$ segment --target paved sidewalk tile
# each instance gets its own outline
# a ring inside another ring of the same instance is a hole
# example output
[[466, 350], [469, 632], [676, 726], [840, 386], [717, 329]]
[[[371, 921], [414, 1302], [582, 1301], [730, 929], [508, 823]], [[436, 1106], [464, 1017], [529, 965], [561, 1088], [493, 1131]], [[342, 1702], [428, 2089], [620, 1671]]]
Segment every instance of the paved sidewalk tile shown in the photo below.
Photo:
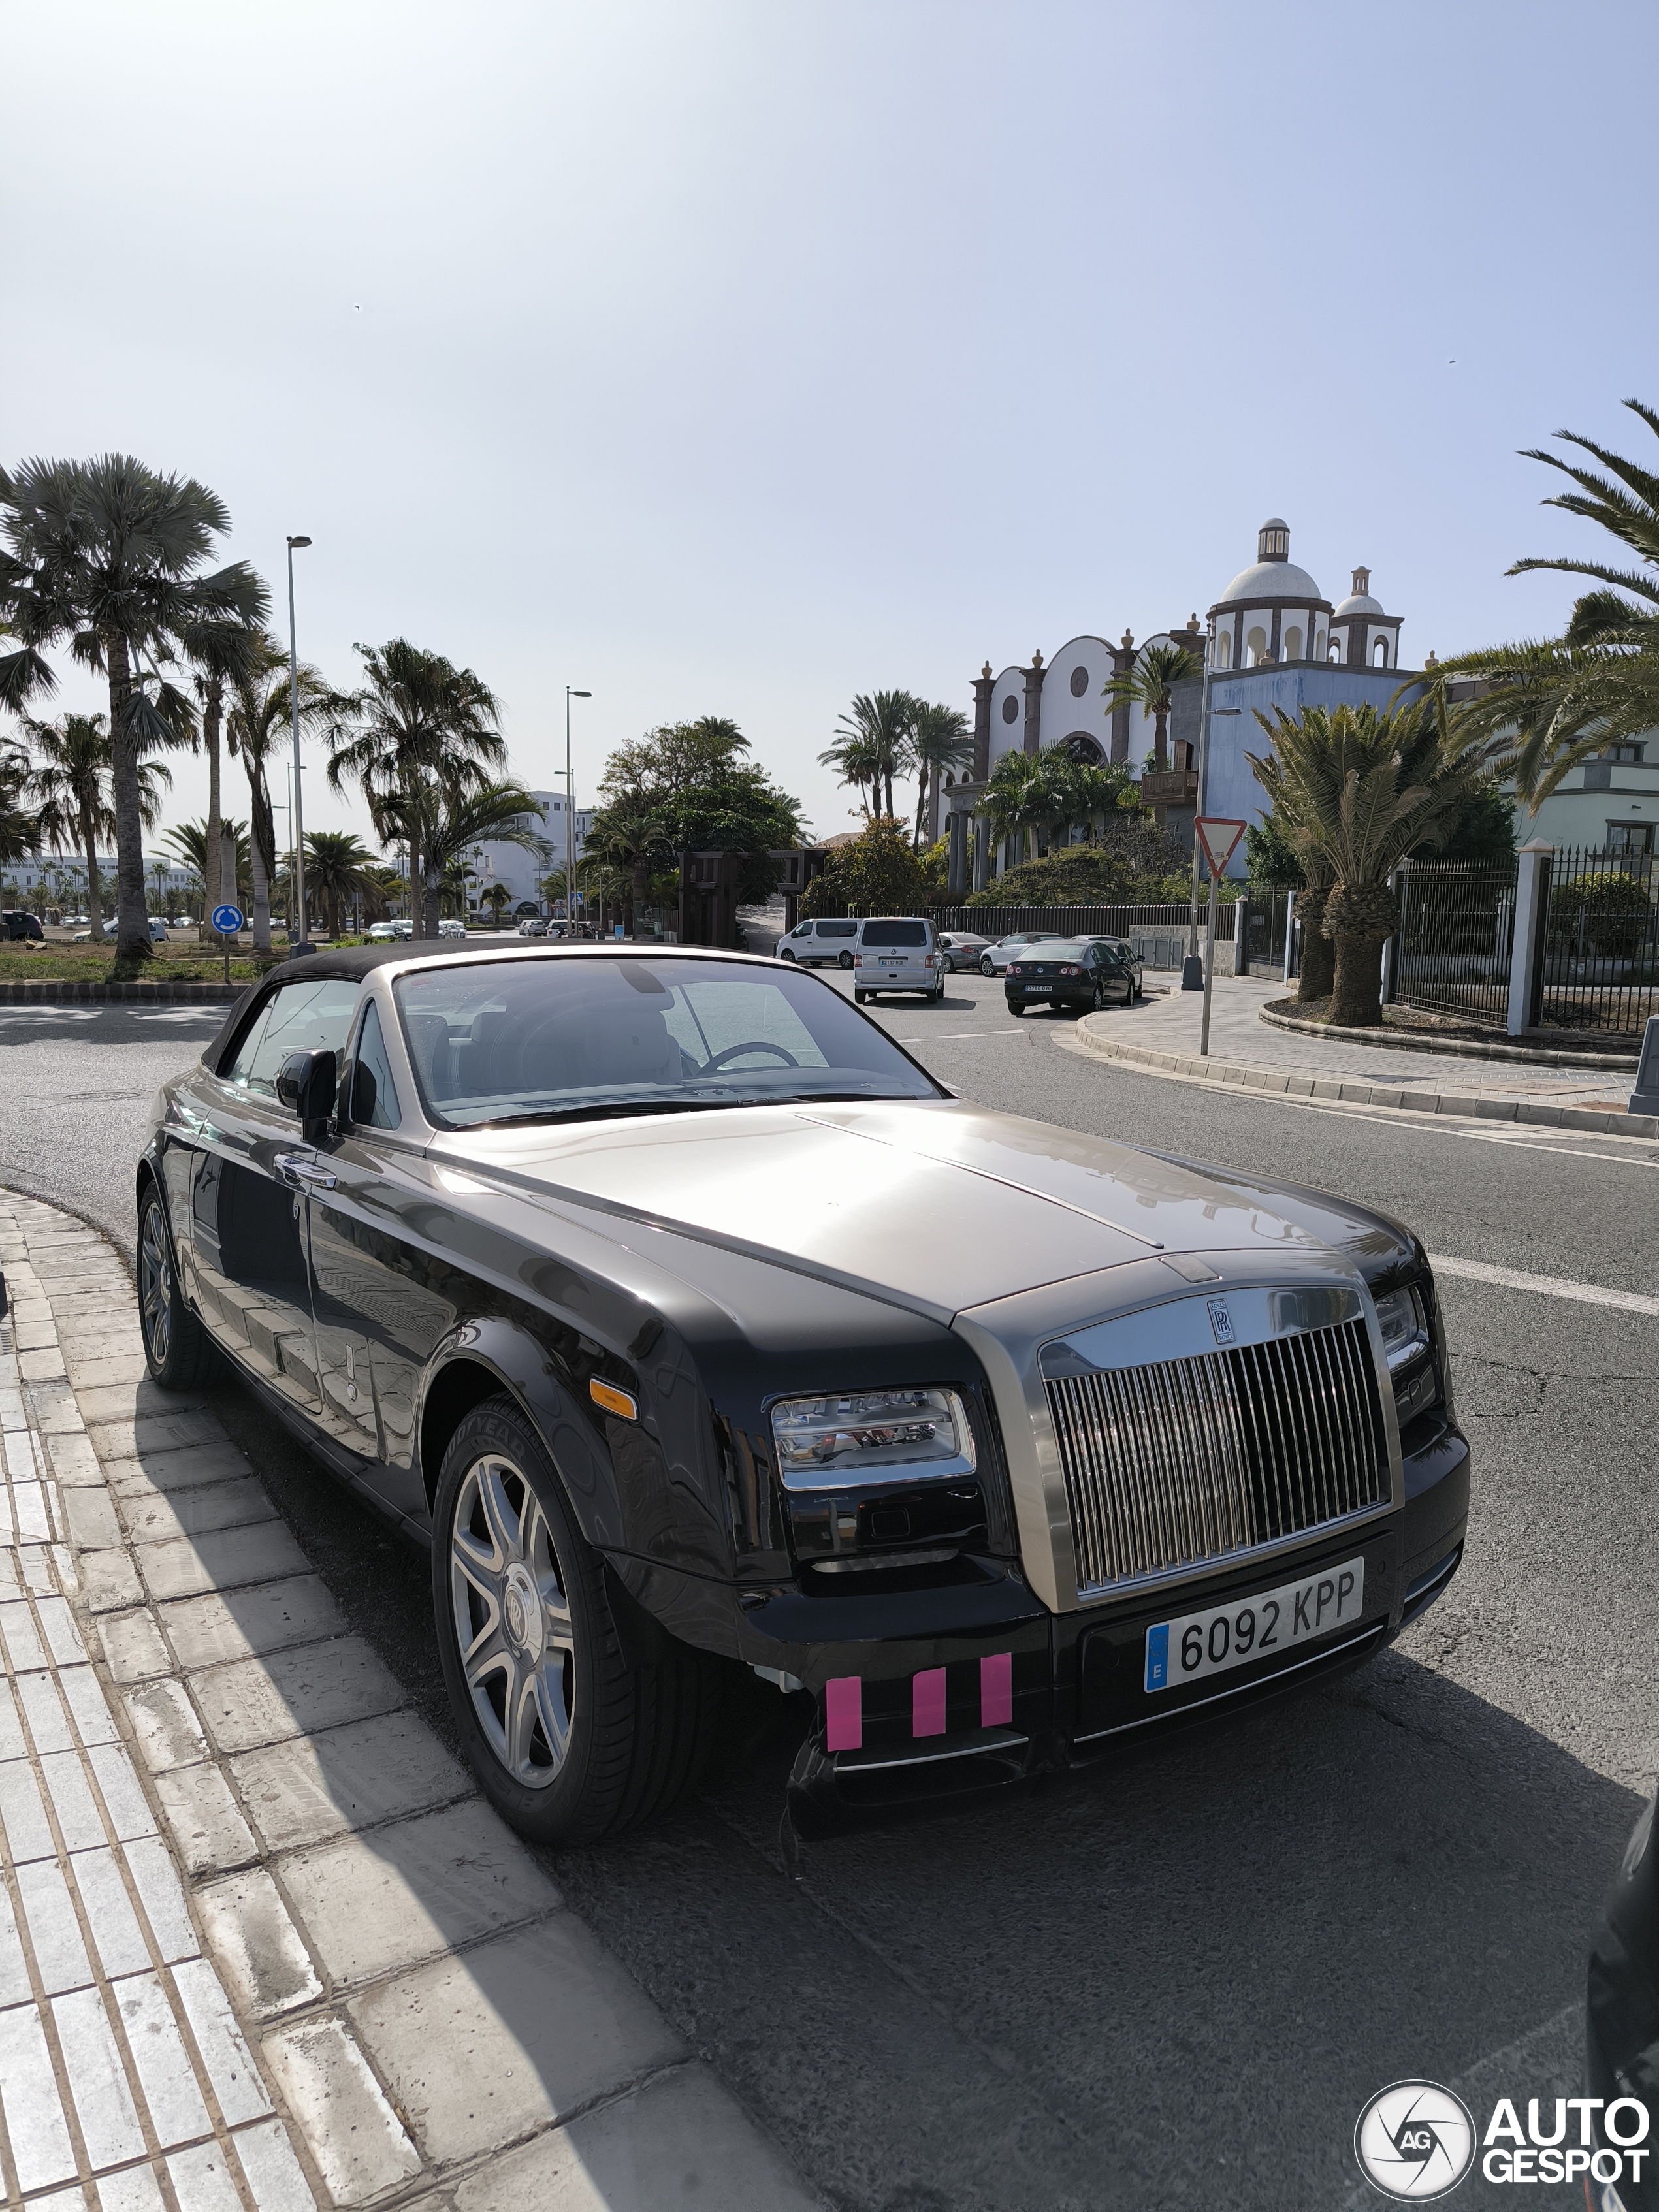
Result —
[[306, 1735], [234, 1758], [228, 1763], [237, 1792], [267, 1850], [276, 1851], [311, 1844], [346, 1830], [358, 1830], [461, 1799], [475, 1789], [471, 1774], [447, 1753], [424, 1722], [405, 1712], [396, 1712]]
[[13, 1303], [0, 1334], [0, 2177], [33, 2212], [302, 2212], [393, 2199], [403, 2212], [645, 2208], [806, 2203], [787, 2163], [581, 1923], [347, 1621], [206, 1402], [158, 1390], [140, 1370], [132, 1286], [100, 1238], [0, 1190], [0, 1253]]
[[558, 1891], [534, 1859], [481, 1799], [298, 1853], [282, 1863], [283, 1884], [315, 1955], [337, 1985], [364, 1982], [550, 1911], [561, 1904]]
[[169, 1603], [159, 1608], [161, 1626], [180, 1667], [190, 1672], [242, 1658], [260, 1656], [295, 1644], [343, 1636], [347, 1620], [319, 1576], [307, 1576]]
[[352, 2002], [349, 2006], [424, 2153], [440, 2165], [501, 2147], [687, 2056], [684, 2045], [640, 1989], [574, 1915], [558, 1914], [545, 1922], [402, 1977]]
[[338, 2021], [325, 2019], [275, 2033], [265, 2039], [263, 2049], [337, 2205], [352, 2206], [409, 2179], [420, 2171], [421, 2159], [356, 2044]]
[[249, 1528], [231, 1529], [198, 1537], [139, 1547], [137, 1557], [150, 1595], [159, 1601], [303, 1573], [310, 1568], [309, 1560], [282, 1522], [269, 1522]]
[[404, 1692], [395, 1679], [361, 1638], [345, 1637], [212, 1668], [192, 1677], [191, 1686], [210, 1735], [220, 1753], [234, 1753], [386, 1711], [404, 1703]]

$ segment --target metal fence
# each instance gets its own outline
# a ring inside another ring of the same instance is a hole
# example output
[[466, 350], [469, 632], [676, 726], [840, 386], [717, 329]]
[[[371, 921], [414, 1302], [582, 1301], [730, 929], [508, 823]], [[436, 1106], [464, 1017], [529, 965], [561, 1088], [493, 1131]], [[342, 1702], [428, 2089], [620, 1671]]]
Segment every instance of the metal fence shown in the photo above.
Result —
[[[1523, 998], [1537, 1025], [1613, 1036], [1638, 1034], [1659, 1007], [1659, 891], [1651, 854], [1620, 849], [1560, 848], [1550, 856], [1542, 872], [1542, 918], [1532, 975], [1523, 981]], [[1396, 877], [1401, 924], [1391, 953], [1389, 995], [1395, 1000], [1500, 1031], [1507, 1024], [1515, 937], [1517, 866], [1514, 860], [1485, 865], [1450, 862], [1409, 864]]]
[[1390, 996], [1406, 1004], [1457, 1017], [1474, 1024], [1503, 1028], [1506, 1019], [1517, 867], [1513, 859], [1497, 865], [1433, 861], [1404, 866], [1396, 880], [1401, 914], [1390, 968]]
[[[1184, 902], [1138, 905], [1027, 907], [1003, 906], [935, 908], [931, 914], [938, 929], [977, 934], [991, 940], [1022, 930], [1051, 930], [1065, 935], [1107, 934], [1129, 939], [1135, 932], [1186, 933], [1192, 908]], [[1236, 908], [1231, 901], [1218, 905], [1217, 940], [1231, 943]], [[1201, 927], [1206, 908], [1200, 901], [1200, 919]]]
[[1656, 882], [1652, 854], [1633, 851], [1558, 848], [1550, 862], [1541, 964], [1539, 1021], [1545, 1025], [1613, 1035], [1641, 1033], [1650, 1015], [1659, 1012], [1659, 884]]

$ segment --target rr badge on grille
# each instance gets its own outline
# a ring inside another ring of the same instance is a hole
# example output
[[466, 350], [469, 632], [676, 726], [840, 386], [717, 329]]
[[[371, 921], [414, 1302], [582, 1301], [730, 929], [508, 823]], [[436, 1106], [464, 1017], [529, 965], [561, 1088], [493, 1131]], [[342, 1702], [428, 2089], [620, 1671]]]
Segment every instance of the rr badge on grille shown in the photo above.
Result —
[[1207, 1309], [1218, 1346], [1225, 1346], [1232, 1345], [1236, 1340], [1234, 1326], [1225, 1300], [1219, 1298], [1206, 1300]]

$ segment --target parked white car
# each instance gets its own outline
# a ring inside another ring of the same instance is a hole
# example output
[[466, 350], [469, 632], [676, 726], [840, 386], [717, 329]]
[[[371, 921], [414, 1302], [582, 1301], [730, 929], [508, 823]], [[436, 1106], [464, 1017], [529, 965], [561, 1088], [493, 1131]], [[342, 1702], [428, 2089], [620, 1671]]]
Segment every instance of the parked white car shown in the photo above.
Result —
[[442, 918], [439, 923], [439, 935], [444, 939], [465, 939], [467, 934], [466, 926], [458, 919]]
[[981, 936], [962, 932], [937, 932], [936, 945], [945, 957], [950, 973], [975, 968], [982, 953], [988, 948], [989, 941]]
[[814, 919], [801, 922], [780, 940], [776, 947], [777, 957], [805, 964], [836, 964], [847, 969], [854, 966], [854, 952], [859, 926], [856, 921]]
[[526, 938], [542, 938], [549, 934], [549, 925], [545, 921], [537, 918], [527, 918], [518, 923], [517, 934]]
[[412, 939], [413, 924], [410, 919], [398, 919], [374, 924], [367, 933], [369, 943], [381, 944]]

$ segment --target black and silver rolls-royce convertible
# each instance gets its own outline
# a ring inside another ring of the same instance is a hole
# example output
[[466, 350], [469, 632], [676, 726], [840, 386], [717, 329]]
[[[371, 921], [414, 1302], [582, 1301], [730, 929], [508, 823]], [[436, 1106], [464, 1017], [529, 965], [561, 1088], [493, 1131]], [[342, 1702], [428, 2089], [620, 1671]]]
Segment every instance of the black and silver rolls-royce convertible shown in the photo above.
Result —
[[199, 1066], [164, 1088], [137, 1173], [141, 1310], [149, 1368], [162, 1387], [191, 1386], [214, 1346], [319, 1457], [430, 1550], [436, 1632], [459, 1726], [489, 1795], [523, 1833], [547, 1841], [592, 1839], [659, 1809], [699, 1770], [736, 1668], [811, 1705], [789, 1799], [802, 1832], [1071, 1765], [1364, 1660], [1431, 1603], [1458, 1567], [1468, 1513], [1468, 1448], [1453, 1419], [1436, 1288], [1421, 1244], [1392, 1220], [1342, 1200], [984, 1109], [954, 1097], [829, 982], [787, 963], [692, 948], [532, 945], [509, 951], [398, 945], [289, 963], [245, 994]]

